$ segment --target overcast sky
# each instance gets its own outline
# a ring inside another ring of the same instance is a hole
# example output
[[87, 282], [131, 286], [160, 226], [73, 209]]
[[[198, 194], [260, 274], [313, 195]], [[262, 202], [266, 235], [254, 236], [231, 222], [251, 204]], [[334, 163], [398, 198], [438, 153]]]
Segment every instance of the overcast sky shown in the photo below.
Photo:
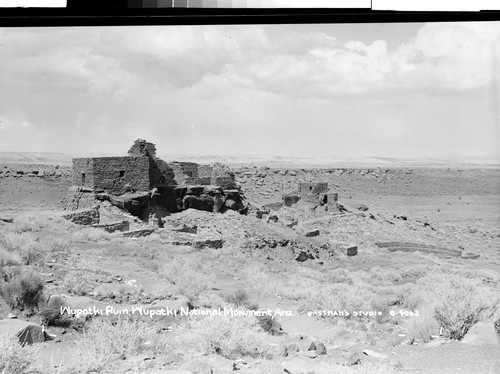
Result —
[[500, 139], [500, 25], [489, 23], [224, 26], [51, 28], [0, 28], [0, 151], [57, 152], [76, 154], [99, 153], [124, 154], [136, 138], [143, 138], [156, 143], [159, 154], [214, 155], [254, 154], [313, 157], [330, 155], [429, 158], [481, 157], [498, 159]]

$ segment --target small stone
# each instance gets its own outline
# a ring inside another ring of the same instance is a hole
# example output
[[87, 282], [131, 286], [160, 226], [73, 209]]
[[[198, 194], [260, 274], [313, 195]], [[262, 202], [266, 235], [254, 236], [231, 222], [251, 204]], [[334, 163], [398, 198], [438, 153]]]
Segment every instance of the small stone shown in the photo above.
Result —
[[327, 351], [325, 345], [320, 341], [316, 341], [318, 340], [311, 342], [310, 347], [309, 345], [308, 351], [317, 351], [315, 352], [319, 355], [326, 355]]
[[304, 262], [309, 259], [313, 259], [314, 257], [312, 255], [305, 252], [302, 252], [294, 259], [299, 262]]
[[372, 350], [366, 349], [362, 351], [364, 352], [363, 353], [368, 356], [380, 359], [388, 359], [388, 356], [384, 354], [377, 352], [376, 352]]
[[356, 256], [358, 253], [358, 249], [357, 245], [354, 245], [352, 244], [347, 246], [345, 251], [347, 256]]

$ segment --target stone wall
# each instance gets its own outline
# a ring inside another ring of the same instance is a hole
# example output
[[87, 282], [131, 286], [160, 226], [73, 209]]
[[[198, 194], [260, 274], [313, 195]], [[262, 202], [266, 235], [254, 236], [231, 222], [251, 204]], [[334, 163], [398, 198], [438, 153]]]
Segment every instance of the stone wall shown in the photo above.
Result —
[[102, 158], [92, 158], [93, 170], [93, 183], [89, 186], [97, 190], [104, 190], [113, 194], [119, 194], [125, 192], [125, 185], [130, 185], [134, 190], [141, 191], [148, 191], [150, 187], [149, 176], [149, 157], [102, 157]]
[[218, 163], [213, 165], [212, 169], [211, 182], [212, 185], [220, 186], [224, 189], [229, 189], [236, 188], [235, 178], [234, 174], [231, 169], [227, 166]]
[[84, 186], [93, 188], [94, 184], [93, 162], [93, 158], [75, 158], [72, 160], [73, 166], [73, 181], [74, 185], [80, 186]]
[[232, 189], [236, 188], [235, 178], [234, 174], [229, 167], [220, 164], [210, 165], [201, 165], [191, 162], [166, 162], [155, 156], [156, 148], [154, 144], [138, 138], [134, 143], [125, 157], [77, 158], [73, 160], [73, 179], [75, 185], [88, 187], [98, 190], [104, 190], [117, 196], [128, 191], [124, 186], [129, 185], [134, 191], [148, 191], [154, 188], [162, 188], [191, 185], [200, 185], [204, 186], [211, 185], [220, 186], [224, 189]]
[[128, 152], [128, 155], [132, 157], [136, 157], [149, 156], [153, 158], [156, 157], [156, 148], [155, 144], [146, 141], [142, 139], [137, 139], [134, 143]]
[[198, 165], [198, 180], [200, 185], [208, 185], [212, 184], [212, 178], [213, 166], [209, 165]]
[[312, 194], [318, 196], [327, 192], [328, 190], [328, 183], [324, 182], [320, 183], [309, 183], [301, 182], [303, 183], [299, 183], [299, 191], [301, 196]]

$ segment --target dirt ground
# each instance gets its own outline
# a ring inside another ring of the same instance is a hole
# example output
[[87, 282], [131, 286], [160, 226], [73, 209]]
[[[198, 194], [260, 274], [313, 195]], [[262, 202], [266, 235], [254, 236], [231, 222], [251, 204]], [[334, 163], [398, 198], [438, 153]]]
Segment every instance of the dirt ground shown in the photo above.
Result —
[[[398, 301], [398, 292], [436, 269], [455, 269], [463, 273], [471, 272], [487, 280], [500, 275], [500, 168], [439, 169], [435, 168], [389, 169], [282, 169], [243, 167], [235, 170], [236, 178], [249, 202], [256, 207], [280, 201], [282, 195], [296, 190], [298, 182], [327, 182], [339, 195], [339, 203], [348, 211], [343, 214], [315, 212], [303, 204], [271, 212], [260, 219], [252, 213], [246, 216], [231, 212], [219, 214], [190, 210], [167, 217], [164, 230], [142, 238], [126, 238], [120, 233], [98, 235], [60, 218], [68, 188], [73, 184], [69, 167], [0, 164], [0, 218], [12, 218], [14, 223], [0, 221], [0, 232], [25, 231], [40, 238], [48, 237], [64, 242], [63, 250], [52, 251], [43, 262], [29, 267], [45, 278], [46, 293], [88, 297], [115, 305], [148, 305], [167, 300], [173, 295], [184, 294], [199, 304], [200, 300], [175, 285], [161, 269], [165, 264], [185, 260], [201, 264], [200, 272], [209, 274], [208, 291], [225, 298], [243, 288], [251, 301], [261, 309], [281, 310], [286, 313], [277, 317], [284, 333], [268, 336], [268, 343], [275, 347], [297, 344], [299, 352], [285, 356], [229, 357], [215, 353], [200, 353], [189, 351], [154, 353], [149, 352], [110, 361], [103, 372], [197, 372], [223, 373], [237, 370], [241, 372], [297, 373], [302, 372], [331, 373], [371, 373], [398, 372], [421, 373], [500, 373], [500, 344], [471, 344], [435, 338], [441, 345], [416, 339], [409, 343], [408, 319], [419, 317], [404, 315], [412, 309]], [[328, 285], [341, 283], [348, 288], [356, 286], [359, 281], [383, 302], [371, 305], [372, 309], [383, 310], [384, 318], [358, 317], [317, 317], [307, 313], [324, 306], [322, 289]], [[49, 326], [47, 331], [55, 336], [54, 340], [40, 344], [38, 353], [45, 372], [71, 372], [78, 363], [80, 331]], [[178, 243], [169, 236], [180, 225], [197, 228], [199, 236], [223, 238], [223, 248], [194, 249], [189, 243]], [[446, 256], [435, 253], [392, 251], [376, 246], [381, 242], [414, 243], [462, 252], [462, 256]], [[285, 224], [294, 218], [307, 230], [319, 229], [319, 236], [305, 237]], [[307, 348], [314, 339], [323, 342], [327, 353], [312, 357]], [[183, 322], [178, 319], [163, 318], [156, 322], [169, 331]], [[6, 318], [12, 310], [0, 298], [0, 318]], [[346, 256], [345, 249], [353, 245], [357, 246], [357, 256]], [[297, 261], [300, 252], [313, 253], [312, 259]], [[128, 288], [132, 284], [141, 292], [112, 292]], [[272, 214], [277, 214], [278, 222], [266, 220]], [[46, 172], [27, 176], [35, 168]], [[338, 280], [337, 277], [352, 277], [353, 281]], [[479, 258], [465, 258], [464, 254], [479, 255]], [[17, 313], [20, 320], [29, 318]]]

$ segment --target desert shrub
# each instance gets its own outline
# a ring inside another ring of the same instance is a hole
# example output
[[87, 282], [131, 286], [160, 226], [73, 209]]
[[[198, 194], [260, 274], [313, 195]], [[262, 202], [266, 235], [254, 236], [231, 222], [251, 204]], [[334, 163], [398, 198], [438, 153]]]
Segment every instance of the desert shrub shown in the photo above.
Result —
[[160, 274], [164, 275], [168, 281], [176, 285], [181, 293], [190, 298], [194, 298], [202, 292], [210, 289], [214, 286], [215, 276], [204, 269], [200, 260], [188, 259], [172, 259], [160, 268]]
[[334, 269], [327, 275], [325, 280], [328, 282], [335, 283], [342, 283], [353, 284], [354, 280], [349, 270], [342, 268], [337, 268], [335, 269]]
[[243, 307], [248, 309], [255, 310], [258, 308], [258, 304], [252, 303], [249, 299], [248, 293], [243, 289], [238, 289], [235, 291], [225, 296], [225, 301], [231, 304], [232, 304], [237, 307]]
[[13, 231], [16, 233], [20, 233], [37, 231], [39, 228], [39, 223], [35, 217], [30, 215], [23, 215], [15, 220], [13, 227]]
[[258, 315], [257, 320], [262, 330], [271, 335], [280, 335], [284, 332], [283, 331], [282, 327], [278, 320], [272, 316], [266, 314], [266, 315], [259, 316]]
[[337, 311], [344, 310], [350, 313], [354, 311], [365, 311], [370, 310], [371, 299], [375, 296], [363, 287], [356, 285], [348, 285], [343, 283], [339, 283], [319, 288], [313, 289], [305, 301], [303, 307], [307, 310], [328, 310]]
[[71, 240], [75, 242], [88, 242], [90, 241], [95, 242], [103, 240], [110, 240], [110, 234], [103, 230], [96, 228], [84, 228], [72, 233]]
[[11, 252], [0, 246], [0, 266], [13, 265], [19, 265], [23, 262], [19, 254], [14, 252]]
[[427, 342], [431, 340], [431, 336], [438, 334], [439, 330], [439, 325], [435, 318], [434, 314], [432, 309], [426, 310], [419, 311], [419, 316], [410, 317], [406, 322], [406, 327], [410, 338], [418, 339], [424, 341], [422, 342]]
[[195, 305], [202, 308], [206, 308], [215, 309], [220, 308], [222, 309], [226, 307], [230, 308], [230, 305], [225, 298], [216, 293], [212, 291], [204, 291], [197, 296], [195, 300]]
[[71, 325], [71, 321], [66, 314], [61, 313], [62, 308], [66, 307], [67, 303], [63, 297], [55, 295], [49, 298], [48, 302], [41, 303], [40, 308], [39, 315], [42, 320], [42, 325], [49, 326], [67, 327]]
[[480, 279], [468, 277], [461, 274], [432, 274], [420, 280], [419, 284], [424, 292], [428, 295], [431, 302], [434, 307], [435, 317], [439, 324], [444, 328], [446, 333], [449, 338], [459, 340], [463, 338], [470, 328], [476, 323], [482, 320], [490, 318], [497, 312], [500, 305], [500, 299], [498, 290], [494, 290], [484, 284]]
[[34, 235], [26, 233], [18, 233], [10, 232], [0, 236], [0, 246], [10, 252], [17, 253], [24, 264], [29, 265], [40, 263], [45, 260], [49, 251], [48, 247], [39, 241]]
[[395, 282], [398, 282], [402, 280], [402, 276], [400, 272], [396, 270], [392, 269], [384, 269], [378, 266], [376, 266], [370, 269], [370, 283], [373, 283], [373, 281], [377, 281], [383, 284], [391, 284]]
[[167, 342], [167, 349], [174, 350], [180, 348], [190, 350], [197, 353], [208, 354], [216, 353], [228, 358], [232, 359], [244, 356], [255, 356], [261, 354], [264, 349], [266, 336], [261, 329], [257, 320], [254, 316], [234, 316], [227, 314], [228, 315], [207, 316], [189, 319], [175, 331], [175, 335]]
[[21, 346], [16, 338], [9, 338], [6, 336], [0, 336], [0, 373], [5, 374], [16, 374], [34, 372], [30, 370], [32, 365], [36, 360], [37, 347], [33, 346]]
[[102, 319], [97, 319], [92, 322], [76, 342], [79, 349], [79, 353], [82, 359], [80, 362], [86, 363], [89, 367], [85, 368], [87, 371], [92, 370], [99, 370], [106, 366], [114, 358], [120, 355], [132, 356], [140, 354], [146, 351], [158, 348], [161, 335], [157, 334], [157, 329], [153, 324], [143, 321], [126, 318], [119, 318], [116, 323], [112, 323], [108, 320]]
[[26, 271], [14, 275], [9, 279], [0, 285], [0, 295], [12, 309], [17, 309], [22, 311], [33, 312], [38, 309], [39, 305], [43, 301], [44, 281], [40, 276], [30, 271]]
[[252, 264], [242, 269], [242, 275], [247, 281], [250, 284], [260, 292], [271, 295], [275, 295], [293, 300], [299, 300], [307, 298], [313, 290], [320, 287], [320, 282], [295, 274], [280, 274], [279, 276], [266, 270], [263, 266], [256, 264]]
[[414, 285], [405, 285], [399, 293], [397, 297], [401, 304], [403, 306], [411, 310], [415, 310], [425, 305], [426, 301], [428, 304], [428, 300], [426, 300], [426, 295]]
[[65, 252], [69, 250], [69, 243], [66, 239], [62, 238], [56, 238], [52, 236], [48, 235], [49, 236], [45, 236], [39, 241], [42, 243], [47, 247], [48, 247], [51, 252]]
[[375, 321], [380, 324], [381, 324], [394, 321], [394, 318], [390, 316], [389, 312], [391, 309], [386, 298], [382, 297], [375, 297], [370, 301], [371, 308], [369, 309], [378, 312], [382, 312], [381, 316], [377, 314], [375, 317]]

